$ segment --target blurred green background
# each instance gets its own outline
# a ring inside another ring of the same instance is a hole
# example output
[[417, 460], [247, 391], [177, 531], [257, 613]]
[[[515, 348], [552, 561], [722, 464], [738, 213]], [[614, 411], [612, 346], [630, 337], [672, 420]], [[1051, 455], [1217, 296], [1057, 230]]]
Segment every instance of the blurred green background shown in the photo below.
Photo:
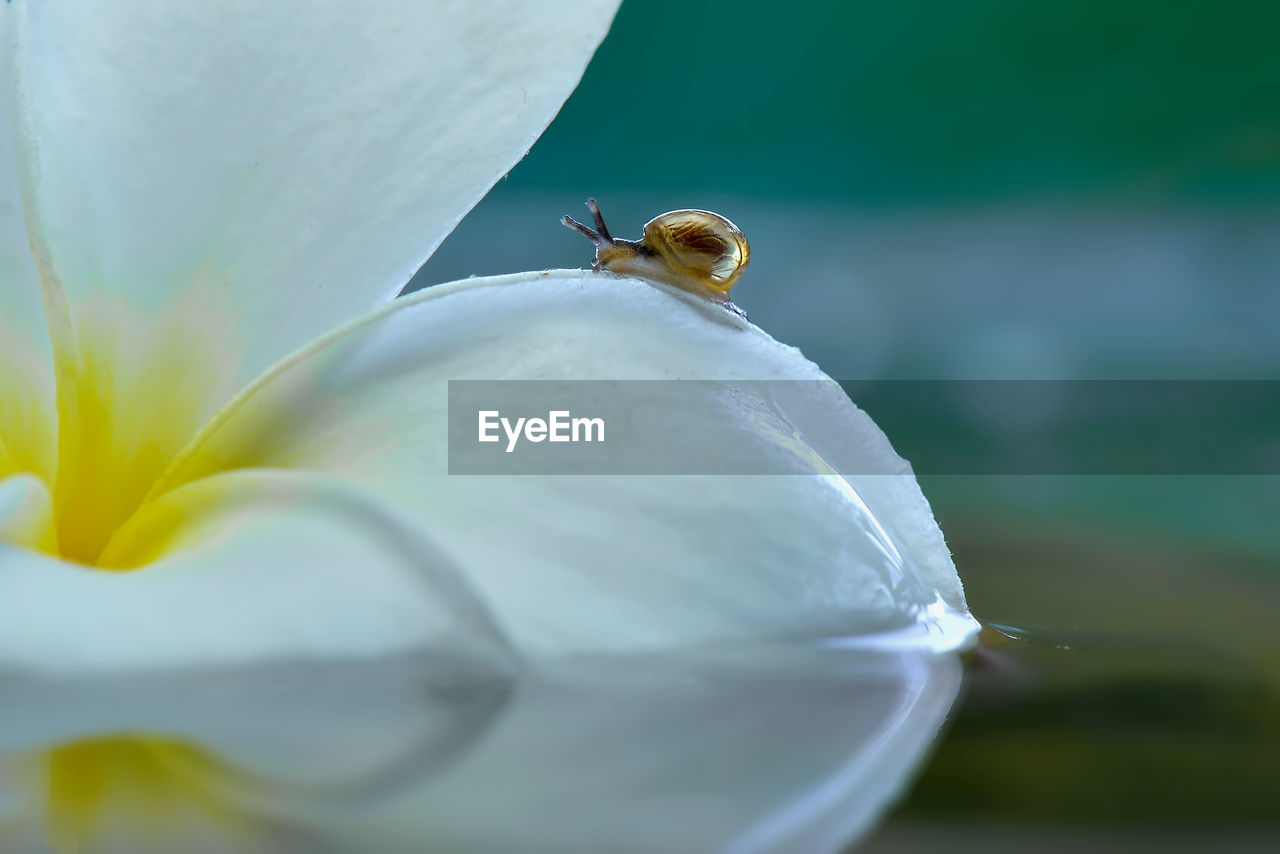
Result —
[[[588, 265], [591, 247], [557, 222], [596, 195], [616, 235], [636, 237], [647, 218], [678, 207], [714, 208], [734, 220], [751, 238], [754, 258], [734, 298], [762, 328], [801, 349], [838, 379], [1280, 379], [1280, 4], [1239, 0], [973, 0], [860, 0], [804, 2], [629, 0], [577, 91], [545, 136], [424, 267], [410, 288], [477, 274]], [[865, 848], [877, 851], [1088, 845], [1097, 850], [1266, 850], [1280, 823], [1280, 488], [1275, 476], [1139, 475], [922, 477], [979, 618], [1025, 629], [1015, 642], [991, 634], [936, 755], [901, 808]], [[914, 443], [953, 422], [941, 412], [935, 425], [909, 431]]]
[[558, 191], [568, 182], [605, 183], [605, 188], [828, 201], [840, 205], [906, 205], [1106, 196], [1168, 200], [1269, 200], [1280, 187], [1280, 117], [1275, 114], [1280, 11], [1274, 3], [1194, 0], [985, 0], [966, 3], [924, 0], [775, 3], [650, 1], [624, 4], [609, 40], [575, 98], [517, 176], [522, 187]]

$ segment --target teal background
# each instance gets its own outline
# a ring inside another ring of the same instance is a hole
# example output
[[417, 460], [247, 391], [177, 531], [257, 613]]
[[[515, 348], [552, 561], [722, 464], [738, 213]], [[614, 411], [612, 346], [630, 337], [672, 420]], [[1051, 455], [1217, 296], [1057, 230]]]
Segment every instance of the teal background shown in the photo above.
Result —
[[616, 25], [576, 95], [513, 179], [522, 187], [556, 190], [575, 183], [607, 190], [659, 190], [675, 194], [735, 194], [882, 206], [952, 204], [1035, 198], [1248, 201], [1271, 201], [1280, 186], [1280, 116], [1276, 112], [1280, 7], [1264, 2], [1181, 0], [985, 0], [965, 3], [941, 0], [770, 3], [649, 1], [623, 3]]

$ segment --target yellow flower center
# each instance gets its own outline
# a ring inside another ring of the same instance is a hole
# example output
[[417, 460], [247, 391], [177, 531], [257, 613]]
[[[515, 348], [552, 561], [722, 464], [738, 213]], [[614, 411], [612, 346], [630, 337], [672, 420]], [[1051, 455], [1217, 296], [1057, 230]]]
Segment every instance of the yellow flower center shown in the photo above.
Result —
[[24, 473], [36, 476], [47, 492], [47, 511], [42, 519], [25, 519], [21, 525], [0, 523], [0, 539], [86, 565], [108, 568], [128, 568], [110, 555], [111, 537], [136, 513], [173, 460], [232, 390], [227, 386], [236, 366], [226, 331], [215, 321], [224, 315], [198, 305], [195, 288], [169, 308], [152, 313], [130, 311], [101, 297], [82, 304], [73, 316], [74, 333], [68, 342], [54, 342], [53, 366], [56, 388], [49, 388], [49, 371], [28, 355], [0, 352], [0, 478]]
[[[145, 513], [164, 475], [198, 431], [233, 393], [232, 381], [238, 366], [226, 314], [205, 304], [208, 289], [192, 288], [158, 311], [141, 311], [98, 296], [73, 309], [69, 336], [53, 335], [52, 362], [14, 344], [20, 337], [0, 327], [0, 484], [17, 475], [26, 491], [19, 507], [0, 505], [0, 541], [100, 569], [134, 569], [170, 549], [172, 533], [185, 523], [180, 501], [158, 513]], [[181, 850], [192, 838], [249, 839], [247, 822], [217, 795], [216, 783], [230, 772], [200, 748], [161, 737], [125, 735], [61, 745], [31, 757], [46, 794], [44, 835], [55, 851], [76, 852], [94, 849], [101, 839], [126, 838], [149, 850]], [[129, 521], [144, 522], [117, 538]], [[17, 816], [0, 823], [0, 837]]]

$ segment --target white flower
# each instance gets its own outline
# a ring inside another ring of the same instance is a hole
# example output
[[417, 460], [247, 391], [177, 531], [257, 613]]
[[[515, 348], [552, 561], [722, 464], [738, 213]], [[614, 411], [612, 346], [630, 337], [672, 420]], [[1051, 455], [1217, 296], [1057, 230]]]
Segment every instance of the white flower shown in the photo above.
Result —
[[[139, 674], [426, 656], [489, 677], [572, 653], [655, 651], [709, 642], [872, 635], [892, 648], [958, 649], [973, 636], [958, 578], [923, 495], [880, 431], [813, 364], [750, 324], [692, 296], [640, 281], [566, 270], [467, 280], [389, 301], [472, 205], [529, 147], [576, 83], [616, 7], [610, 0], [203, 3], [136, 0], [111, 3], [16, 3], [0, 10], [5, 72], [0, 95], [0, 675], [19, 682], [126, 685]], [[793, 477], [464, 477], [445, 474], [446, 381], [467, 378], [641, 379], [675, 378], [823, 380], [800, 404], [762, 399], [790, 432], [777, 436], [749, 417], [704, 425], [788, 453]], [[108, 726], [76, 723], [18, 743], [52, 743]], [[888, 467], [902, 474], [839, 477]]]

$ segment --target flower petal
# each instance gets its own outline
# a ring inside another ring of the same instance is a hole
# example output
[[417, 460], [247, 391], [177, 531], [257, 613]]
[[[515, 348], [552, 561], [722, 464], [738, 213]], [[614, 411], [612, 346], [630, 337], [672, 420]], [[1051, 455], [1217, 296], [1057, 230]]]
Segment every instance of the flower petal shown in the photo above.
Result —
[[0, 479], [0, 542], [33, 550], [51, 551], [54, 544], [55, 532], [53, 523], [52, 500], [45, 482], [33, 475], [24, 474]]
[[187, 311], [233, 318], [245, 357], [239, 366], [241, 383], [334, 324], [393, 296], [468, 210], [525, 153], [571, 92], [611, 19], [617, 0], [439, 0], [433, 2], [294, 0], [175, 3], [165, 1], [18, 3], [19, 138], [34, 229], [76, 310], [92, 293], [107, 292], [149, 316], [181, 293]]
[[118, 552], [146, 548], [153, 563], [146, 573], [115, 573], [87, 568], [0, 544], [0, 673], [34, 673], [48, 678], [90, 673], [234, 666], [285, 661], [363, 660], [414, 654], [439, 658], [442, 665], [491, 669], [511, 663], [508, 647], [485, 611], [432, 544], [394, 515], [343, 486], [320, 478], [289, 473], [245, 471], [201, 481], [149, 505], [122, 534]]
[[13, 87], [11, 83], [14, 15], [8, 7], [0, 9], [0, 478], [14, 471], [38, 471], [51, 477], [53, 444], [48, 425], [53, 423], [53, 377], [48, 336], [38, 277], [31, 253], [20, 193], [14, 145]]
[[[769, 635], [846, 635], [915, 628], [915, 637], [892, 640], [948, 648], [968, 642], [974, 628], [944, 542], [911, 472], [882, 434], [814, 364], [728, 311], [692, 296], [639, 281], [571, 270], [458, 282], [414, 295], [328, 337], [257, 384], [220, 415], [169, 477], [168, 488], [220, 470], [260, 465], [325, 471], [356, 482], [411, 512], [468, 576], [520, 648], [538, 652], [629, 649]], [[646, 379], [806, 379], [808, 397], [761, 395], [748, 409], [697, 425], [723, 439], [723, 455], [740, 457], [745, 471], [760, 450], [783, 456], [793, 476], [467, 476], [446, 474], [447, 384], [450, 379]], [[902, 472], [839, 477], [835, 472]]]
[[14, 16], [11, 9], [1, 9], [0, 14], [0, 142], [0, 324], [0, 343], [8, 343], [19, 333], [31, 343], [46, 339], [46, 334], [38, 280], [32, 258], [19, 188], [18, 169], [13, 142], [15, 135], [13, 103], [12, 65]]

